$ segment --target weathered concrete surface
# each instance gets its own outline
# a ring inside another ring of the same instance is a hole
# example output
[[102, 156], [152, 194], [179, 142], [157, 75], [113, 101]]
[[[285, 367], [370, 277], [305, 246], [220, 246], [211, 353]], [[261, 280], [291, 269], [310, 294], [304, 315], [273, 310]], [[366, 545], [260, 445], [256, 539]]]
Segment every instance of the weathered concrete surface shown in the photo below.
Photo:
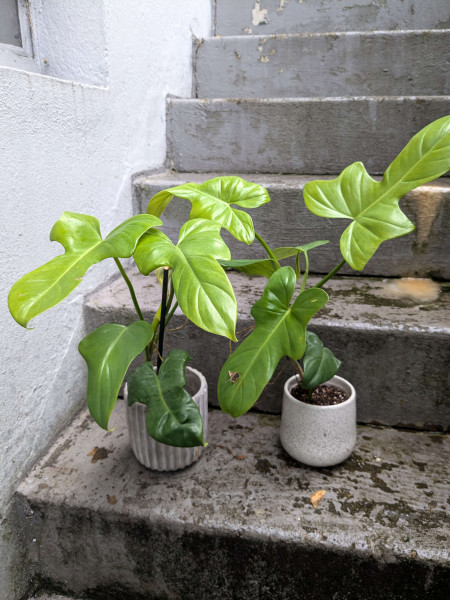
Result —
[[[449, 305], [450, 301], [449, 284], [442, 284], [439, 298], [435, 301], [414, 300], [410, 298], [398, 298], [398, 291], [390, 280], [339, 278], [329, 282], [325, 288], [330, 296], [330, 301], [314, 320], [311, 327], [343, 362], [339, 374], [353, 382], [358, 395], [358, 421], [365, 423], [373, 423], [424, 429], [447, 430], [450, 422], [450, 406], [448, 378], [450, 349]], [[172, 347], [185, 348], [194, 358], [192, 365], [203, 372], [209, 384], [209, 399], [217, 406], [216, 389], [218, 374], [230, 351], [230, 345], [226, 339], [207, 333], [189, 323], [177, 312], [167, 333], [166, 352]], [[114, 322], [128, 324], [136, 319], [127, 286], [120, 280], [116, 280], [88, 297], [85, 307], [86, 324], [88, 332], [103, 323]], [[254, 322], [250, 314], [251, 306], [261, 294], [266, 280], [235, 273], [229, 273], [238, 301], [238, 338], [242, 339]], [[145, 317], [151, 319], [160, 302], [160, 288], [154, 276], [144, 278], [131, 270], [130, 275]], [[281, 361], [275, 380], [267, 386], [257, 406], [260, 410], [277, 413], [281, 410], [282, 389], [285, 381], [292, 373], [289, 362]], [[314, 284], [318, 279], [310, 278], [310, 285]]]
[[440, 96], [378, 97], [330, 98], [221, 100], [217, 99], [169, 99], [167, 109], [167, 155], [169, 167], [183, 172], [195, 171], [248, 172], [314, 174], [336, 174], [353, 162], [361, 160], [371, 174], [382, 173], [412, 136], [430, 122], [448, 114], [450, 106], [449, 98]]
[[220, 35], [263, 34], [339, 31], [415, 29], [433, 28], [438, 29], [448, 28], [450, 23], [450, 10], [447, 0], [403, 0], [399, 1], [373, 0], [335, 0], [331, 2], [327, 0], [215, 0], [215, 11], [214, 20], [215, 32]]
[[450, 93], [450, 83], [448, 75], [450, 52], [450, 30], [423, 31], [363, 32], [212, 38], [196, 41], [194, 48], [194, 96], [198, 98], [331, 97], [336, 96], [397, 95], [442, 95]]
[[[340, 467], [313, 470], [293, 461], [279, 445], [279, 418], [252, 414], [235, 420], [214, 410], [210, 415], [211, 429], [208, 448], [200, 461], [185, 471], [162, 474], [146, 471], [133, 457], [129, 444], [121, 401], [111, 419], [117, 429], [104, 433], [85, 413], [76, 420], [21, 485], [17, 494], [17, 509], [22, 515], [28, 556], [36, 571], [63, 591], [96, 599], [121, 600], [165, 599], [202, 600], [277, 600], [338, 598], [344, 600], [439, 600], [447, 598], [449, 501], [447, 468], [450, 448], [448, 438], [440, 434], [412, 433], [386, 429], [359, 428], [356, 452]], [[310, 496], [318, 490], [327, 490], [316, 511], [311, 504]], [[93, 448], [101, 459], [93, 460]]]
[[64, 596], [57, 594], [50, 594], [43, 592], [37, 592], [28, 600], [89, 600], [86, 598], [75, 598], [64, 595]]
[[[448, 224], [450, 220], [450, 179], [441, 178], [406, 195], [399, 205], [417, 226], [413, 233], [382, 244], [364, 270], [364, 275], [432, 277], [450, 281], [450, 238], [448, 234]], [[305, 184], [317, 177], [252, 174], [242, 175], [245, 179], [256, 182], [267, 188], [272, 202], [257, 209], [249, 211], [258, 231], [272, 248], [295, 245], [319, 239], [330, 240], [328, 245], [318, 248], [311, 255], [311, 273], [328, 273], [336, 264], [340, 237], [346, 225], [342, 220], [319, 218], [306, 209], [302, 197], [302, 191]], [[203, 174], [193, 173], [162, 173], [155, 175], [139, 175], [133, 179], [135, 212], [145, 212], [149, 200], [160, 190], [190, 182], [200, 183], [220, 175], [216, 173]], [[165, 230], [175, 241], [178, 237], [179, 226], [189, 217], [190, 202], [175, 198], [162, 215]], [[222, 234], [230, 248], [234, 258], [263, 257], [265, 252], [257, 242], [249, 246], [238, 242], [223, 229]], [[341, 273], [355, 273], [349, 267]]]

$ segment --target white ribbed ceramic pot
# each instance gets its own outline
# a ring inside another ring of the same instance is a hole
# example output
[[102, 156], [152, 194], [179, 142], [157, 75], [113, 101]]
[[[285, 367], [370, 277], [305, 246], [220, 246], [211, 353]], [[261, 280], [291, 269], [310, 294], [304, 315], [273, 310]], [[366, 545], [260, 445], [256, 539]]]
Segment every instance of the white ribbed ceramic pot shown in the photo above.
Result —
[[[146, 467], [158, 471], [167, 471], [181, 469], [198, 460], [203, 450], [203, 446], [187, 448], [174, 447], [158, 442], [148, 435], [146, 425], [146, 418], [147, 408], [144, 404], [136, 402], [128, 406], [127, 385], [124, 386], [124, 398], [127, 409], [127, 422], [131, 446], [138, 461]], [[205, 377], [198, 370], [186, 366], [186, 388], [199, 408], [203, 422], [204, 441], [207, 439], [208, 425], [208, 389]]]
[[280, 434], [281, 445], [295, 459], [307, 465], [315, 467], [324, 467], [336, 465], [348, 458], [355, 448], [356, 440], [356, 393], [354, 387], [343, 378], [336, 376], [326, 383], [341, 389], [349, 394], [349, 398], [341, 404], [328, 406], [317, 406], [308, 404], [298, 400], [291, 395], [291, 390], [297, 383], [297, 376], [293, 376], [285, 383], [284, 390]]

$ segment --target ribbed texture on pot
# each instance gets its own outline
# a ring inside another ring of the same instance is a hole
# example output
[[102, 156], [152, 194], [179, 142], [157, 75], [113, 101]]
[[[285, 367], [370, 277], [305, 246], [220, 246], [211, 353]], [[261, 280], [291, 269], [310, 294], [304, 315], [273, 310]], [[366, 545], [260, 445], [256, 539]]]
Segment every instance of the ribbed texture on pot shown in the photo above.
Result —
[[[158, 442], [148, 435], [146, 427], [146, 420], [147, 406], [138, 402], [129, 407], [127, 396], [127, 385], [124, 389], [124, 397], [127, 408], [127, 422], [131, 446], [138, 461], [146, 467], [158, 471], [167, 471], [181, 469], [198, 460], [203, 450], [202, 446], [190, 448], [180, 448], [167, 445]], [[208, 392], [206, 379], [198, 370], [186, 366], [186, 387], [199, 408], [203, 421], [204, 440], [207, 440], [208, 424]], [[193, 395], [194, 390], [199, 390]]]

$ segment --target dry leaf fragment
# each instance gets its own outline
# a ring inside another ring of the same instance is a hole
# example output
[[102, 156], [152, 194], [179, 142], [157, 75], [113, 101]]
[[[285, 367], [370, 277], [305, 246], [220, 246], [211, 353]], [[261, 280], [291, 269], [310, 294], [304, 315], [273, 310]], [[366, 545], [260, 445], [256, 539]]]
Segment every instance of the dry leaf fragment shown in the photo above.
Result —
[[316, 492], [310, 497], [310, 500], [315, 510], [317, 509], [319, 503], [325, 494], [327, 490], [320, 490]]

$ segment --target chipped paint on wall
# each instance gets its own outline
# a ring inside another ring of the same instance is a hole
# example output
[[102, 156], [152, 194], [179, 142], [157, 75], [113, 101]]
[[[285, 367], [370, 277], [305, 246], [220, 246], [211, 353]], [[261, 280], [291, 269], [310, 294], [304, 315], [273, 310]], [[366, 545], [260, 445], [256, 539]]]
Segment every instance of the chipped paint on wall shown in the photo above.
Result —
[[252, 10], [252, 22], [253, 26], [257, 26], [259, 25], [268, 23], [267, 16], [267, 9], [261, 9], [259, 0], [256, 0], [254, 7]]

